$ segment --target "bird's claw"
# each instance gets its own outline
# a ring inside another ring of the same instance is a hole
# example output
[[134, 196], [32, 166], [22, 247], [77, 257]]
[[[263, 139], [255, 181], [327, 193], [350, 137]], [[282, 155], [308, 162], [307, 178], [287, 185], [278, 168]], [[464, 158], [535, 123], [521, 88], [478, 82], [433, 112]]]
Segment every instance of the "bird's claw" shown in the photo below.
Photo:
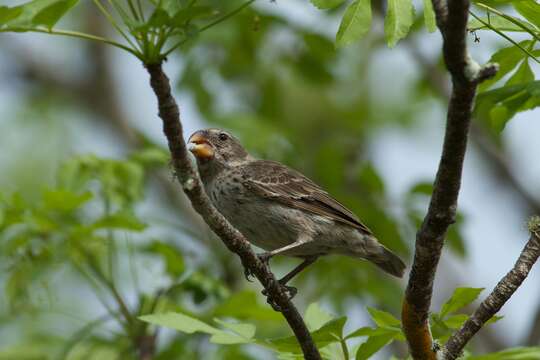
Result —
[[258, 259], [264, 264], [267, 266], [269, 266], [269, 263], [271, 256], [272, 255], [268, 252], [262, 252], [264, 253], [257, 254]]
[[250, 268], [246, 267], [244, 269], [244, 275], [247, 281], [249, 282], [253, 282], [252, 278], [254, 278], [254, 275]]
[[289, 286], [284, 285], [285, 289], [285, 291], [288, 295], [288, 299], [291, 300], [297, 295], [298, 291], [299, 290], [295, 287]]
[[[298, 291], [297, 288], [290, 286], [284, 285], [278, 282], [279, 285], [281, 289], [286, 295], [288, 299], [288, 300], [292, 300], [296, 295]], [[282, 311], [281, 307], [269, 296], [268, 292], [266, 289], [262, 289], [262, 294], [267, 297], [267, 303], [271, 305], [274, 310], [280, 312]]]

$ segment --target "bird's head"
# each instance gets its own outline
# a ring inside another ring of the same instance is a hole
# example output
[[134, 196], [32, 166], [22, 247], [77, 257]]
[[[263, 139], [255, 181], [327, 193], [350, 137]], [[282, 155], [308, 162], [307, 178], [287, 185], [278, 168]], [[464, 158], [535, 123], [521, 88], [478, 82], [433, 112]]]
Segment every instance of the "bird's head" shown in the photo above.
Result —
[[219, 168], [233, 166], [249, 159], [249, 155], [236, 138], [226, 131], [212, 128], [197, 131], [191, 135], [188, 141], [188, 149], [193, 153], [197, 160], [199, 166]]

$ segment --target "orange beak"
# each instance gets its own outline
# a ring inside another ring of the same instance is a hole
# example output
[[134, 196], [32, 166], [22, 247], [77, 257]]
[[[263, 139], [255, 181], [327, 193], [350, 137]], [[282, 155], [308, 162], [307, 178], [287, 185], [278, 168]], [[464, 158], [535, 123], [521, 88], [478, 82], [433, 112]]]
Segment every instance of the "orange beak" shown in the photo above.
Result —
[[191, 135], [188, 141], [188, 148], [198, 159], [211, 160], [214, 156], [214, 149], [210, 144], [205, 136], [204, 132], [198, 131]]

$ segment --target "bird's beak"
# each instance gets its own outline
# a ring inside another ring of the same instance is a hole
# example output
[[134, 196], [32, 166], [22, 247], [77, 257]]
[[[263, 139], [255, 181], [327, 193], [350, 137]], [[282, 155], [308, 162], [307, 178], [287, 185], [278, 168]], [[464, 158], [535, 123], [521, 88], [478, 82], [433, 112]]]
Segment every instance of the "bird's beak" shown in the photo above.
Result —
[[188, 150], [192, 152], [197, 159], [211, 160], [214, 156], [214, 150], [205, 135], [203, 131], [198, 131], [191, 135], [188, 141]]

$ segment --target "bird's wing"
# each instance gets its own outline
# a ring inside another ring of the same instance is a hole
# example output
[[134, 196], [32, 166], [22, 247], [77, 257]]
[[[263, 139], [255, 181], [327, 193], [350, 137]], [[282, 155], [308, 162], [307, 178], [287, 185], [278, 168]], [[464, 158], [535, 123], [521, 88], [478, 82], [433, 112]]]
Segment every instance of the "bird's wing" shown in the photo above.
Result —
[[256, 160], [242, 167], [242, 176], [244, 185], [258, 195], [268, 199], [278, 201], [294, 208], [303, 210], [329, 218], [335, 221], [347, 224], [356, 228], [367, 234], [372, 234], [368, 227], [363, 224], [352, 212], [332, 197], [325, 191], [312, 181], [298, 172], [274, 161], [262, 160]]

